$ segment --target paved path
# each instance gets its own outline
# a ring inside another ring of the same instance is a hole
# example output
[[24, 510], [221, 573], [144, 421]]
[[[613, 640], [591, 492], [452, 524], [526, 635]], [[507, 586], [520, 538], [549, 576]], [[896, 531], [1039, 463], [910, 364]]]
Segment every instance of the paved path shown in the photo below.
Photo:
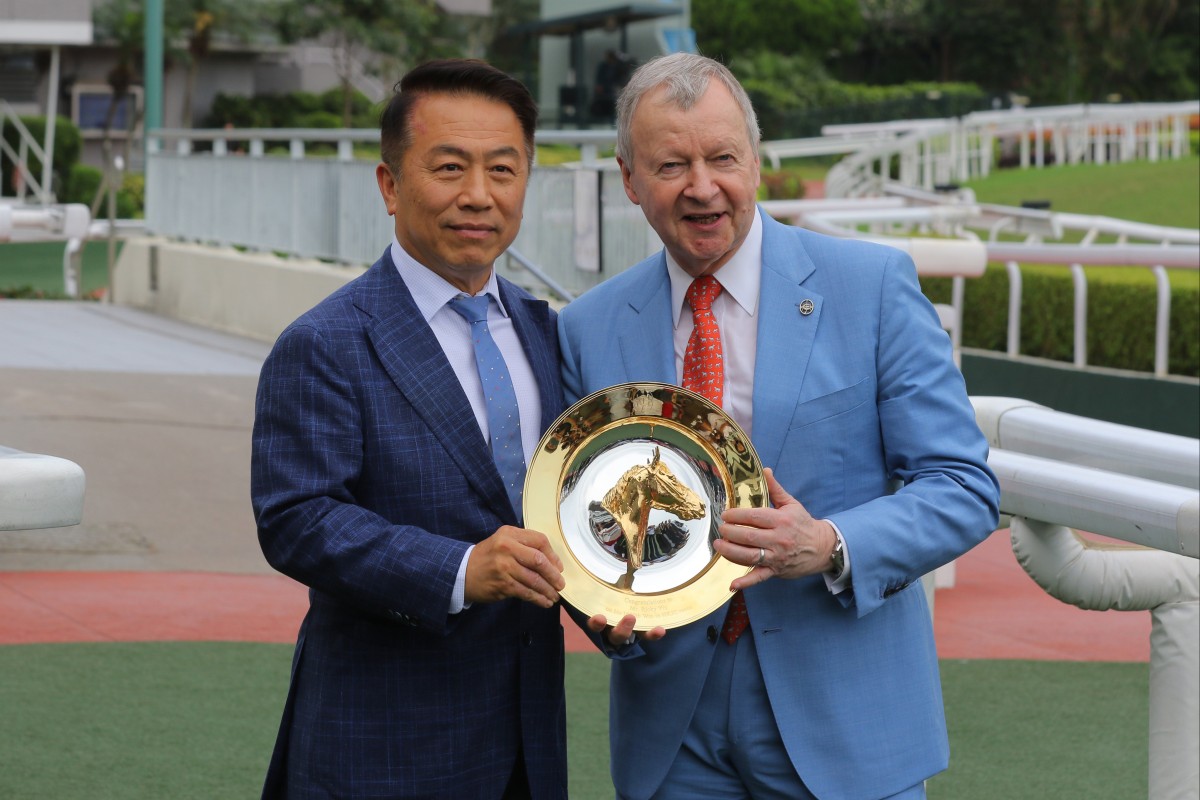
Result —
[[[249, 502], [249, 438], [257, 373], [269, 345], [174, 322], [133, 310], [91, 303], [0, 300], [0, 445], [71, 459], [83, 467], [87, 477], [83, 524], [69, 528], [0, 533], [0, 644], [70, 641], [234, 640], [292, 642], [308, 602], [303, 587], [271, 571], [258, 548]], [[958, 562], [957, 587], [936, 593], [935, 626], [942, 658], [1009, 658], [1123, 661], [1148, 661], [1150, 623], [1148, 613], [1088, 612], [1060, 603], [1041, 592], [1016, 564], [1004, 532], [998, 532]], [[569, 648], [588, 649], [587, 640], [568, 622]]]

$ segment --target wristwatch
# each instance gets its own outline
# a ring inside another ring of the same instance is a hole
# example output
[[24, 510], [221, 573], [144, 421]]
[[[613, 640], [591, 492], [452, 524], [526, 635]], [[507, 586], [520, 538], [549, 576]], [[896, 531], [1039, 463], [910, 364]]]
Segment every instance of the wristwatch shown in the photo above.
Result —
[[841, 537], [837, 537], [835, 544], [830, 557], [830, 567], [829, 571], [835, 580], [840, 578], [845, 569], [845, 565], [844, 542]]

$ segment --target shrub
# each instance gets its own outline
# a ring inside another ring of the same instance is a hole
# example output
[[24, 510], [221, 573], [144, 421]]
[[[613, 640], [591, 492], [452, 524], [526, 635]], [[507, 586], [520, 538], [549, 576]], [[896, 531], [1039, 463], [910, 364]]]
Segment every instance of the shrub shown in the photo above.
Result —
[[758, 192], [759, 199], [798, 199], [803, 198], [805, 191], [802, 172], [785, 167], [779, 170], [762, 170], [760, 174], [760, 184]]
[[[68, 189], [71, 167], [78, 163], [82, 147], [82, 139], [78, 128], [67, 118], [58, 115], [55, 130], [54, 152], [52, 159], [52, 189], [59, 197]], [[46, 117], [21, 117], [21, 121], [39, 145], [45, 141]], [[0, 160], [0, 178], [7, 194], [11, 193], [14, 185], [15, 164], [5, 155]], [[14, 152], [19, 152], [19, 135], [15, 126], [6, 124], [3, 128], [3, 139]], [[28, 165], [35, 178], [41, 181], [42, 161], [31, 152], [28, 159]]]
[[915, 82], [886, 86], [846, 83], [831, 78], [819, 62], [810, 57], [761, 51], [737, 57], [730, 62], [730, 68], [743, 84], [755, 106], [764, 140], [817, 136], [825, 124], [875, 122], [897, 119], [953, 117], [990, 106], [990, 97], [976, 84]]
[[341, 127], [342, 120], [340, 115], [326, 111], [321, 110], [317, 111], [307, 112], [296, 117], [295, 126], [301, 128], [334, 129]]
[[[122, 219], [144, 218], [145, 177], [142, 173], [124, 173], [122, 184], [116, 194], [116, 217]], [[65, 196], [61, 198], [64, 202], [85, 204], [90, 207], [94, 200], [103, 180], [103, 171], [97, 168], [77, 163], [72, 169], [69, 181], [69, 190]], [[108, 218], [107, 196], [101, 197], [97, 210], [97, 218]]]
[[[1087, 359], [1088, 365], [1149, 372], [1154, 367], [1154, 331], [1157, 296], [1154, 284], [1088, 279]], [[1050, 271], [1022, 270], [1020, 354], [1068, 362], [1074, 359], [1073, 283], [1068, 269]], [[962, 346], [998, 351], [1006, 350], [1009, 282], [1003, 265], [989, 265], [984, 275], [965, 283]], [[1168, 372], [1174, 375], [1200, 377], [1200, 290], [1173, 286], [1169, 337]], [[950, 302], [951, 280], [944, 278], [923, 278], [920, 284], [932, 302]]]
[[[208, 116], [204, 124], [208, 127], [221, 128], [228, 124], [237, 127], [280, 128], [338, 128], [342, 126], [343, 102], [341, 90], [337, 88], [319, 94], [304, 92], [258, 95], [252, 98], [239, 95], [218, 94], [214, 99]], [[377, 128], [379, 110], [363, 93], [355, 92], [352, 96], [352, 127]]]
[[122, 185], [118, 193], [118, 208], [121, 218], [131, 219], [144, 217], [145, 201], [145, 177], [143, 173], [125, 172]]
[[94, 199], [103, 179], [103, 172], [99, 168], [83, 164], [74, 164], [71, 169], [67, 189], [62, 198], [63, 202], [74, 203], [79, 203], [90, 206]]

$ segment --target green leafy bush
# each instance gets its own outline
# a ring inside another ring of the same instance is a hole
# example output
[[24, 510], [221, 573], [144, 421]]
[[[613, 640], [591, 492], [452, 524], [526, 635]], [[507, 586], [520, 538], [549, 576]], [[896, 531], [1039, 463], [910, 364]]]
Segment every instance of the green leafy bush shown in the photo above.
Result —
[[818, 60], [811, 56], [783, 54], [764, 50], [734, 58], [729, 67], [743, 84], [755, 106], [764, 140], [818, 136], [824, 124], [875, 122], [898, 119], [954, 117], [990, 106], [990, 97], [978, 86], [971, 83], [910, 82], [896, 85], [871, 85], [843, 82], [832, 78]]
[[342, 120], [339, 115], [328, 111], [320, 110], [315, 111], [306, 112], [296, 117], [296, 127], [303, 128], [335, 129], [341, 127]]
[[[207, 127], [221, 128], [230, 125], [236, 128], [254, 127], [259, 128], [338, 128], [342, 126], [343, 101], [340, 89], [334, 89], [323, 93], [295, 92], [280, 94], [266, 94], [249, 97], [219, 93], [214, 99], [205, 123]], [[378, 110], [365, 95], [355, 92], [352, 96], [352, 127], [375, 128], [378, 124]]]
[[[84, 204], [90, 207], [94, 200], [103, 180], [103, 170], [87, 165], [75, 164], [71, 171], [66, 195], [61, 198], [63, 202]], [[117, 219], [143, 218], [145, 202], [145, 177], [140, 173], [124, 173], [122, 184], [115, 195]], [[96, 217], [103, 218], [108, 217], [107, 196], [101, 198]]]
[[[1157, 296], [1154, 284], [1092, 279], [1088, 280], [1087, 359], [1089, 365], [1148, 372], [1154, 368], [1154, 339]], [[1020, 354], [1071, 363], [1074, 349], [1074, 286], [1068, 269], [1049, 271], [1023, 269], [1022, 286]], [[1006, 350], [1009, 283], [1005, 267], [990, 264], [983, 276], [965, 281], [962, 346], [997, 351]], [[1168, 364], [1169, 374], [1200, 377], [1200, 289], [1172, 287]], [[933, 302], [950, 303], [951, 281], [945, 278], [926, 278], [921, 281], [924, 292]]]
[[804, 173], [798, 170], [784, 167], [779, 170], [762, 170], [760, 174], [760, 183], [758, 191], [758, 199], [762, 200], [789, 199], [799, 199], [804, 197], [805, 189], [803, 179]]
[[[52, 159], [52, 189], [58, 197], [67, 190], [71, 169], [79, 160], [82, 147], [82, 139], [78, 128], [67, 118], [58, 115], [55, 128], [54, 152]], [[46, 117], [20, 117], [21, 121], [40, 146], [45, 140]], [[9, 157], [0, 158], [0, 178], [5, 189], [4, 194], [11, 194], [14, 187], [15, 166]], [[3, 139], [14, 152], [20, 152], [19, 134], [15, 126], [6, 124], [3, 128]], [[29, 169], [37, 180], [41, 181], [42, 161], [30, 152], [28, 158]]]
[[103, 173], [101, 169], [89, 165], [78, 163], [71, 168], [66, 191], [61, 199], [68, 203], [78, 203], [90, 206], [94, 199], [103, 179]]

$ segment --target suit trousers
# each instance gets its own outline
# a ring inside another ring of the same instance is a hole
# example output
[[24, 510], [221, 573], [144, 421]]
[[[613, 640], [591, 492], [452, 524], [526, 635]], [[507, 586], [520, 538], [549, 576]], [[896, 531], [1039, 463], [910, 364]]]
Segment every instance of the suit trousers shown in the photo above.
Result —
[[[676, 757], [662, 784], [653, 796], [655, 800], [815, 800], [792, 764], [776, 726], [759, 663], [752, 625], [732, 646], [718, 640], [707, 679], [696, 710]], [[924, 784], [920, 784], [883, 800], [925, 800]]]

